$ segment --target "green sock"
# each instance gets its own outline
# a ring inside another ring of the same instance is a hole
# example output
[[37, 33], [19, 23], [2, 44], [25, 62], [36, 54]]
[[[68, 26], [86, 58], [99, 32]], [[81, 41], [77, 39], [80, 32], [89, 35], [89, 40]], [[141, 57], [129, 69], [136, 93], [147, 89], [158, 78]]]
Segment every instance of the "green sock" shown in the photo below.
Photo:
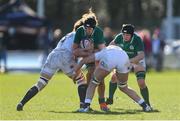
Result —
[[149, 97], [149, 92], [147, 87], [146, 87], [142, 89], [140, 89], [140, 91], [142, 96], [146, 103], [150, 106]]
[[116, 91], [117, 87], [117, 83], [112, 83], [110, 80], [109, 87], [109, 98], [112, 99], [113, 99], [115, 91]]
[[105, 98], [98, 98], [99, 104], [104, 103], [105, 103]]

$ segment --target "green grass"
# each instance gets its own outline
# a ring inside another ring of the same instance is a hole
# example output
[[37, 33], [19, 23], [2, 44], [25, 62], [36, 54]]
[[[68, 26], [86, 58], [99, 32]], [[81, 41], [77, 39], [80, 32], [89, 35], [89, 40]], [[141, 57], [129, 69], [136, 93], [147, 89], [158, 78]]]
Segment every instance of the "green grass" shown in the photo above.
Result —
[[[180, 72], [176, 71], [166, 71], [161, 73], [151, 72], [147, 74], [147, 83], [149, 88], [151, 101], [155, 111], [150, 113], [141, 112], [141, 108], [124, 94], [118, 90], [116, 91], [114, 104], [110, 107], [112, 112], [106, 113], [100, 111], [97, 99], [97, 93], [95, 96], [92, 105], [92, 107], [95, 111], [91, 113], [78, 113], [74, 112], [79, 108], [79, 101], [78, 99], [76, 85], [74, 85], [72, 81], [63, 74], [59, 73], [51, 80], [46, 88], [25, 105], [24, 110], [25, 111], [19, 112], [16, 111], [16, 105], [24, 95], [29, 88], [34, 84], [35, 84], [39, 76], [38, 74], [19, 73], [1, 74], [0, 77], [0, 120], [44, 120], [42, 119], [51, 120], [49, 119], [56, 120], [64, 119], [71, 120], [107, 120], [105, 119], [114, 120], [173, 120], [180, 120]], [[135, 76], [132, 74], [130, 74], [129, 79], [129, 85], [139, 93], [139, 89], [135, 80]], [[108, 88], [109, 76], [106, 80], [106, 96], [108, 93]]]

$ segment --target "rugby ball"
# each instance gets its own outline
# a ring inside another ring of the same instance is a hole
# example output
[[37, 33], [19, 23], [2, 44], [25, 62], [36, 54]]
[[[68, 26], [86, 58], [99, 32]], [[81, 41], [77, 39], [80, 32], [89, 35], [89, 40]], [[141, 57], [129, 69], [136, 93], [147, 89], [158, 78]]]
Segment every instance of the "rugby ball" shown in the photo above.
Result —
[[90, 39], [82, 39], [80, 42], [80, 43], [81, 48], [91, 48], [89, 47], [93, 45], [90, 44], [92, 44]]

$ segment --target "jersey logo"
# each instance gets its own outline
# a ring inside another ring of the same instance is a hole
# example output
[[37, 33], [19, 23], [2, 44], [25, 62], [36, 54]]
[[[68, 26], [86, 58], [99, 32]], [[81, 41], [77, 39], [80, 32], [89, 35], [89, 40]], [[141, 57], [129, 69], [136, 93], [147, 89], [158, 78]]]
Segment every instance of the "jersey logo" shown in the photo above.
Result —
[[134, 46], [132, 45], [130, 45], [129, 49], [132, 50], [134, 50]]

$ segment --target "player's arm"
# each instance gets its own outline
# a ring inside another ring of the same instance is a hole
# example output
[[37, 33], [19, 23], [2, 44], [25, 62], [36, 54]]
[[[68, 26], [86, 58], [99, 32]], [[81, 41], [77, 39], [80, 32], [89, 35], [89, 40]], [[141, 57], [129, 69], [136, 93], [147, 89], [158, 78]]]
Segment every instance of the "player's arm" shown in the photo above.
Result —
[[103, 31], [98, 31], [96, 34], [96, 39], [95, 37], [96, 40], [94, 41], [98, 41], [98, 44], [96, 49], [94, 49], [94, 52], [97, 52], [101, 50], [106, 47], [105, 44], [104, 36], [103, 35]]
[[85, 48], [81, 48], [79, 47], [81, 39], [81, 29], [79, 28], [76, 32], [74, 40], [73, 47], [72, 46], [73, 50], [73, 55], [76, 57], [74, 58], [79, 57], [85, 57], [89, 55], [90, 55], [88, 51], [89, 50]]
[[106, 47], [105, 44], [106, 43], [101, 43], [103, 44], [99, 44], [97, 49], [94, 49], [94, 52], [97, 52], [101, 50]]
[[118, 35], [120, 34], [116, 35], [116, 37], [111, 41], [109, 45], [116, 45], [118, 40], [120, 39], [120, 35]]
[[116, 45], [115, 40], [112, 40], [109, 45]]
[[137, 44], [135, 48], [135, 49], [137, 52], [137, 56], [134, 57], [130, 59], [130, 62], [135, 64], [139, 63], [139, 61], [145, 58], [144, 47], [143, 43], [140, 37], [138, 37], [137, 40]]
[[95, 55], [93, 54], [89, 56], [82, 59], [79, 63], [80, 64], [77, 64], [74, 68], [75, 73], [76, 72], [79, 71], [84, 64], [95, 62]]
[[73, 55], [76, 57], [86, 57], [90, 55], [91, 53], [89, 49], [90, 48], [79, 48], [79, 45], [75, 43], [73, 45]]
[[139, 51], [137, 56], [134, 57], [130, 59], [130, 62], [135, 64], [139, 63], [139, 61], [143, 59], [145, 55], [143, 51]]

